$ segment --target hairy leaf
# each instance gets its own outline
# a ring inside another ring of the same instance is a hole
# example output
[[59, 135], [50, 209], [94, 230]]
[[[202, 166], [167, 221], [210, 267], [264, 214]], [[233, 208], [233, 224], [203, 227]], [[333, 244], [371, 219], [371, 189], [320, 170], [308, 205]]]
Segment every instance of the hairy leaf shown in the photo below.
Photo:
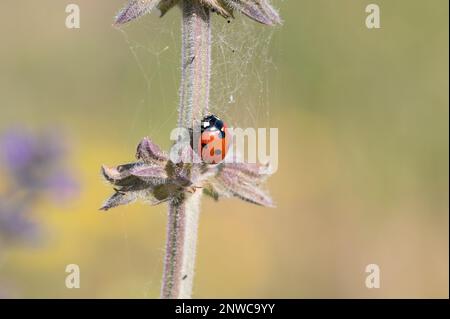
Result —
[[281, 24], [281, 20], [277, 11], [271, 5], [268, 0], [225, 0], [231, 8], [241, 12], [250, 18], [254, 20], [263, 24], [273, 26], [279, 24]]
[[124, 24], [136, 19], [152, 11], [161, 0], [130, 0], [128, 4], [118, 13], [115, 20], [115, 24], [118, 25]]

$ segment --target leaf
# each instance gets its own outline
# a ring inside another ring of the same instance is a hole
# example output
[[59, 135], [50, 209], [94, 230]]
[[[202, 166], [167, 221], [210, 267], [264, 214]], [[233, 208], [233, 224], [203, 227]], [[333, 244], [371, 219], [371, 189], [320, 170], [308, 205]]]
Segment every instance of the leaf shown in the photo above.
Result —
[[134, 185], [143, 184], [138, 178], [132, 175], [130, 171], [134, 167], [138, 165], [143, 165], [140, 163], [133, 163], [121, 165], [116, 168], [111, 168], [104, 166], [101, 167], [101, 171], [103, 176], [107, 181], [113, 185], [123, 187], [127, 187], [129, 188]]
[[275, 204], [269, 194], [265, 192], [261, 189], [256, 187], [252, 187], [241, 185], [241, 187], [233, 190], [232, 191], [235, 196], [245, 201], [258, 205], [268, 207], [275, 207]]
[[106, 211], [110, 209], [121, 205], [125, 205], [130, 203], [136, 200], [137, 198], [137, 194], [132, 192], [127, 193], [117, 192], [116, 193], [112, 195], [109, 199], [107, 199], [100, 209], [101, 210]]
[[161, 0], [130, 0], [128, 4], [117, 14], [114, 24], [119, 25], [127, 23], [140, 17], [152, 11]]
[[132, 175], [149, 182], [160, 183], [164, 182], [167, 178], [167, 174], [164, 168], [159, 166], [140, 165], [130, 170], [131, 175]]
[[104, 178], [109, 182], [113, 184], [115, 184], [126, 178], [130, 176], [130, 173], [126, 170], [120, 171], [116, 168], [111, 168], [104, 165], [101, 167], [101, 171]]
[[145, 137], [138, 145], [136, 153], [136, 157], [146, 163], [151, 163], [155, 161], [164, 161], [168, 160], [168, 156], [160, 149], [158, 145], [154, 143], [147, 137]]
[[222, 183], [226, 190], [232, 194], [232, 195], [241, 199], [248, 202], [262, 206], [271, 207], [276, 207], [270, 195], [257, 186], [241, 183], [237, 183], [231, 184], [223, 179], [222, 178]]
[[241, 173], [249, 176], [261, 178], [265, 178], [268, 174], [267, 173], [267, 165], [262, 165], [254, 163], [241, 163], [237, 162], [239, 163], [230, 163], [224, 164], [224, 165], [223, 169], [228, 170], [234, 170], [238, 173]]
[[[224, 168], [216, 177], [217, 182], [220, 184], [215, 188], [218, 193], [226, 195], [226, 192], [230, 193], [233, 196], [237, 197], [241, 199], [258, 205], [270, 207], [274, 207], [274, 204], [270, 196], [264, 191], [260, 187], [259, 179], [256, 177], [247, 176], [245, 177], [236, 173], [236, 171], [232, 169], [228, 169]], [[219, 190], [224, 187], [225, 193]]]
[[271, 26], [278, 25], [282, 23], [278, 13], [267, 0], [225, 0], [230, 7], [236, 10], [241, 12], [250, 18], [260, 23]]

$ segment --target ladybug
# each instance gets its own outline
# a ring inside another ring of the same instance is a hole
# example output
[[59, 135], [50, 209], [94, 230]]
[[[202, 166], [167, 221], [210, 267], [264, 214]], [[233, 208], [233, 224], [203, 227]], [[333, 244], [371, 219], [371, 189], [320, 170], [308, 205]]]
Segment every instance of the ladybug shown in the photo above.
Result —
[[221, 119], [214, 115], [208, 115], [202, 119], [201, 123], [200, 134], [200, 138], [198, 154], [200, 154], [202, 161], [209, 164], [217, 164], [221, 162], [225, 157], [227, 153], [229, 145], [230, 138], [227, 126]]

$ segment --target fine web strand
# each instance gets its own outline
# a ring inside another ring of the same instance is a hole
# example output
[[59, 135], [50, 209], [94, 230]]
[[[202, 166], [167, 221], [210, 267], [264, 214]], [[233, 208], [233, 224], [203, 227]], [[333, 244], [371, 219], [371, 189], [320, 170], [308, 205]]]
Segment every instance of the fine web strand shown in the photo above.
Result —
[[213, 58], [210, 111], [219, 116], [232, 127], [239, 127], [244, 128], [251, 127], [255, 128], [264, 126], [268, 123], [269, 111], [268, 98], [269, 94], [268, 87], [270, 72], [275, 69], [269, 53], [270, 44], [273, 33], [273, 29], [254, 22], [239, 14], [230, 23], [218, 17], [213, 20]]

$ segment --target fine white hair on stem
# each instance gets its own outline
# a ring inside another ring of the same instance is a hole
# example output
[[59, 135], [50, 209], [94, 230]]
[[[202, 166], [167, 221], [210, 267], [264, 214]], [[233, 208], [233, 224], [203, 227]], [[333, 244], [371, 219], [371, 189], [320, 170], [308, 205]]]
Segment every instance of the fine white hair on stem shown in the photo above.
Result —
[[161, 295], [162, 298], [173, 298], [184, 299], [191, 298], [193, 284], [195, 260], [196, 256], [197, 234], [200, 211], [200, 204], [201, 192], [196, 192], [189, 199], [177, 204], [172, 202], [169, 206], [165, 265]]
[[183, 1], [182, 44], [182, 73], [180, 91], [179, 118], [178, 123], [179, 127], [191, 128], [194, 121], [200, 121], [203, 116], [208, 111], [209, 105], [209, 99], [211, 70], [211, 33], [210, 14], [208, 9], [195, 1]]
[[[182, 33], [182, 76], [180, 90], [179, 119], [178, 123], [179, 127], [189, 128], [198, 123], [208, 110], [210, 83], [211, 53], [211, 27], [209, 10], [196, 1], [183, 1], [182, 8], [183, 12]], [[199, 220], [201, 191], [197, 190], [195, 193], [179, 201], [171, 201], [169, 204], [166, 251], [161, 298], [191, 298], [194, 273], [197, 239], [198, 222]]]

